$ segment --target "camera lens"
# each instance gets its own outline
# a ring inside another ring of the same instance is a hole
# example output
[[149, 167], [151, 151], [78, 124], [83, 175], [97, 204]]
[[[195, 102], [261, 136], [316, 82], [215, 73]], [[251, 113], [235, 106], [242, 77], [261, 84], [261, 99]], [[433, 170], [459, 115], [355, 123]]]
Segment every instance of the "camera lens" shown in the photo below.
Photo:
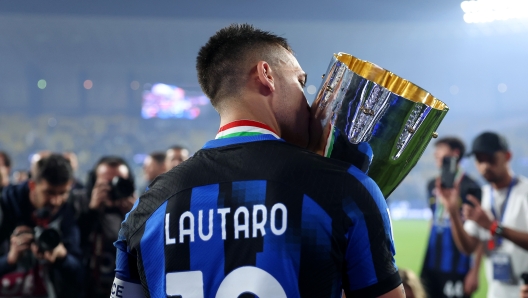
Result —
[[35, 241], [40, 251], [51, 251], [57, 247], [61, 241], [61, 237], [59, 232], [55, 229], [51, 228], [45, 229], [47, 228], [37, 227], [35, 229]]

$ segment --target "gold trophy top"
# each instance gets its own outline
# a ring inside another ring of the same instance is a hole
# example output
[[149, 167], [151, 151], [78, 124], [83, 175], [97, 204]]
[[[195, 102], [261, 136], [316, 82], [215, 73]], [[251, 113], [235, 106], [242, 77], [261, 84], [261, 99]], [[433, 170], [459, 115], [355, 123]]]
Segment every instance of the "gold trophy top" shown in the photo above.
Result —
[[417, 103], [422, 103], [435, 109], [440, 110], [444, 110], [448, 108], [446, 104], [432, 95], [427, 91], [407, 80], [402, 78], [395, 74], [373, 63], [359, 59], [347, 53], [340, 52], [340, 53], [334, 55], [339, 61], [347, 65], [350, 70], [364, 78], [373, 82], [385, 88], [395, 94]]

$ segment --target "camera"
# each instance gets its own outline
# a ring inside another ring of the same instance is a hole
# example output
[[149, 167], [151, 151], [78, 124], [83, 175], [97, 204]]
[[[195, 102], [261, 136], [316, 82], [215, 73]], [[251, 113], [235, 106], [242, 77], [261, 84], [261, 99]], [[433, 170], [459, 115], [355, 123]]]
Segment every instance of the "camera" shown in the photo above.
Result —
[[125, 198], [132, 196], [135, 190], [134, 184], [132, 180], [131, 179], [127, 179], [117, 176], [115, 177], [114, 177], [110, 183], [111, 190], [110, 190], [109, 194], [112, 201], [116, 201], [120, 199]]
[[37, 225], [34, 229], [34, 241], [38, 248], [39, 252], [52, 251], [61, 243], [62, 239], [60, 231], [56, 229], [51, 227], [49, 228], [45, 228]]

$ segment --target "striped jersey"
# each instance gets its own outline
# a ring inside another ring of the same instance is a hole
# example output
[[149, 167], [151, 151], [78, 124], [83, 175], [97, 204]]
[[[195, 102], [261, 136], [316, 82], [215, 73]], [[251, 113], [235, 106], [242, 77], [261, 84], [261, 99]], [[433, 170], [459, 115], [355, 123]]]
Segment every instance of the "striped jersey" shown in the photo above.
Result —
[[119, 239], [115, 244], [118, 250], [116, 280], [112, 289], [112, 297], [260, 297], [341, 297], [343, 289], [348, 297], [375, 297], [391, 291], [401, 283], [394, 259], [395, 252], [388, 208], [379, 188], [367, 175], [349, 164], [320, 156], [285, 142], [269, 129], [247, 121], [242, 121], [252, 127], [237, 130], [221, 129], [216, 139], [209, 142], [190, 159], [157, 178], [140, 198], [122, 224]]
[[[430, 234], [426, 256], [424, 263], [424, 269], [429, 270], [433, 270], [450, 273], [466, 274], [470, 267], [470, 257], [459, 252], [454, 242], [450, 226], [450, 221], [447, 210], [444, 210], [442, 205], [438, 201], [435, 194], [435, 180], [428, 182], [428, 191], [429, 205], [433, 214], [433, 221]], [[479, 185], [467, 175], [463, 175], [460, 184], [460, 197], [465, 198], [469, 192], [478, 194], [478, 200], [480, 200], [480, 195], [481, 191]]]

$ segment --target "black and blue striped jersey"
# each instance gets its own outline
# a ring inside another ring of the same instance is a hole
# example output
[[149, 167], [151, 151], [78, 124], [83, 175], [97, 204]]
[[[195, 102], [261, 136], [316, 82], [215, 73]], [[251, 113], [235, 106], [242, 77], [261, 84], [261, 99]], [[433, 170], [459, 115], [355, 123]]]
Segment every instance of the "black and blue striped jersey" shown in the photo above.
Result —
[[122, 224], [119, 239], [115, 244], [118, 250], [116, 280], [112, 290], [112, 297], [136, 297], [140, 282], [144, 297], [341, 297], [343, 289], [348, 297], [375, 297], [391, 291], [401, 283], [394, 260], [395, 252], [388, 209], [384, 198], [376, 184], [360, 170], [346, 163], [323, 157], [289, 144], [269, 134], [211, 140], [191, 158], [155, 180], [137, 202]]
[[[437, 179], [431, 179], [427, 185], [428, 203], [432, 211], [433, 217], [430, 234], [428, 241], [427, 249], [422, 268], [421, 277], [429, 297], [465, 297], [463, 291], [463, 285], [465, 277], [471, 267], [471, 256], [462, 253], [457, 248], [452, 235], [450, 219], [448, 213], [436, 197], [435, 183]], [[469, 194], [475, 195], [480, 202], [481, 196], [481, 190], [479, 185], [466, 174], [462, 174], [460, 180], [460, 204], [462, 212], [462, 198], [464, 198]], [[459, 293], [456, 295], [447, 295], [451, 292]], [[449, 288], [457, 289], [453, 291], [445, 290]]]

